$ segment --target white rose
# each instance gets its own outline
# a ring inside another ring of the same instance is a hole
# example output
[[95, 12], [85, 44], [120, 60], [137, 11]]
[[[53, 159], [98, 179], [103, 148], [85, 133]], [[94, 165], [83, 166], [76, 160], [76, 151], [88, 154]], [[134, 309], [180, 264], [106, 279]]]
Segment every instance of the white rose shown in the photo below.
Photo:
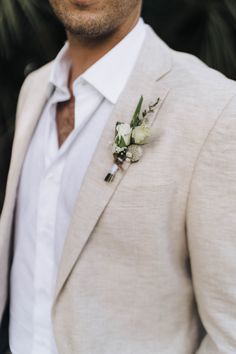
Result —
[[122, 143], [124, 142], [126, 146], [130, 145], [131, 139], [132, 129], [129, 124], [125, 123], [120, 123], [122, 124], [118, 124], [116, 128], [117, 132], [117, 136], [116, 143], [118, 146], [123, 145]]
[[135, 144], [144, 144], [149, 136], [151, 135], [151, 131], [150, 127], [144, 124], [141, 125], [136, 127], [135, 127], [132, 132], [132, 137], [134, 141]]

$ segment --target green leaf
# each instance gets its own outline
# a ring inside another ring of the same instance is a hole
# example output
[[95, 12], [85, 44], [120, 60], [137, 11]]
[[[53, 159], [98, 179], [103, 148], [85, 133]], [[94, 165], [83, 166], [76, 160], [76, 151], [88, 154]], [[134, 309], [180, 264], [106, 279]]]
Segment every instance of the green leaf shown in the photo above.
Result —
[[140, 114], [143, 101], [143, 97], [142, 95], [137, 106], [134, 114], [130, 124], [131, 128], [134, 128], [140, 124], [140, 117], [139, 119]]
[[126, 144], [124, 139], [122, 135], [119, 140], [117, 145], [121, 148], [126, 147]]

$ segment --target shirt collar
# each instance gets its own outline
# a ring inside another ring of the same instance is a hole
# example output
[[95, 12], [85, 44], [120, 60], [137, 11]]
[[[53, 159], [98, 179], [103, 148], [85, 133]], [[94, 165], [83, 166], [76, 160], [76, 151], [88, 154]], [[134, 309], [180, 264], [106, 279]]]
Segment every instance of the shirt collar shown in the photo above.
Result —
[[51, 87], [53, 86], [59, 89], [64, 90], [68, 87], [68, 80], [71, 64], [68, 53], [69, 44], [67, 41], [61, 50], [58, 54], [53, 63], [53, 64], [49, 80], [49, 83]]
[[[79, 77], [74, 82], [73, 86], [75, 95], [76, 95], [77, 87], [80, 81], [84, 80], [97, 90], [109, 101], [115, 105], [124, 88], [131, 73], [145, 38], [146, 31], [146, 27], [142, 19], [140, 19], [130, 33], [105, 55], [88, 69]], [[66, 43], [55, 59], [50, 78], [50, 83], [63, 91], [67, 90], [68, 79], [71, 63], [68, 54], [68, 43]]]

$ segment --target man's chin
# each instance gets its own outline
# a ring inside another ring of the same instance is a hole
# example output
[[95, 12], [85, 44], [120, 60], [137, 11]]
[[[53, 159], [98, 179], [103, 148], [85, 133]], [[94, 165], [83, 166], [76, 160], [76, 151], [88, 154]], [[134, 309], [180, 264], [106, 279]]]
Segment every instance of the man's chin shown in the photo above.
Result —
[[100, 31], [94, 28], [75, 27], [73, 27], [69, 26], [71, 27], [66, 27], [66, 30], [68, 34], [72, 34], [71, 35], [80, 37], [81, 39], [90, 40], [97, 40], [106, 38], [112, 31], [108, 32]]
[[74, 16], [69, 18], [69, 20], [64, 18], [64, 25], [67, 31], [68, 32], [74, 35], [80, 36], [80, 37], [89, 39], [104, 38], [112, 32], [114, 28], [114, 24], [112, 24], [108, 21], [104, 21], [103, 17], [97, 14], [93, 14], [89, 12], [84, 12], [79, 14], [78, 13], [78, 17]]

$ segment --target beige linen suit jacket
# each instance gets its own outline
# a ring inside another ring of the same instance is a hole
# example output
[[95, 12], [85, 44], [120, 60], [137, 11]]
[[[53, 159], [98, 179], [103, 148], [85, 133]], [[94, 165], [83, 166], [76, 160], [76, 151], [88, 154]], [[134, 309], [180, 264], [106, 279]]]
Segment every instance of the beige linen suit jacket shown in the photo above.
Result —
[[[59, 270], [52, 314], [54, 331], [59, 354], [236, 354], [236, 97], [236, 85], [222, 75], [210, 69], [193, 56], [176, 52], [167, 47], [149, 27], [141, 52], [131, 76], [106, 126], [83, 183], [71, 221]], [[18, 182], [26, 151], [47, 98], [47, 84], [51, 63], [28, 77], [21, 91], [18, 107], [16, 131], [5, 201], [0, 223], [0, 319], [5, 307], [8, 295], [9, 254], [12, 242], [11, 237]], [[153, 131], [153, 141], [144, 147], [144, 155], [140, 161], [127, 167], [124, 172], [119, 172], [114, 182], [110, 184], [104, 182], [104, 178], [112, 163], [112, 154], [109, 143], [114, 137], [114, 128], [117, 121], [129, 122], [141, 94], [145, 97], [145, 106], [161, 97], [158, 109], [152, 117]]]

